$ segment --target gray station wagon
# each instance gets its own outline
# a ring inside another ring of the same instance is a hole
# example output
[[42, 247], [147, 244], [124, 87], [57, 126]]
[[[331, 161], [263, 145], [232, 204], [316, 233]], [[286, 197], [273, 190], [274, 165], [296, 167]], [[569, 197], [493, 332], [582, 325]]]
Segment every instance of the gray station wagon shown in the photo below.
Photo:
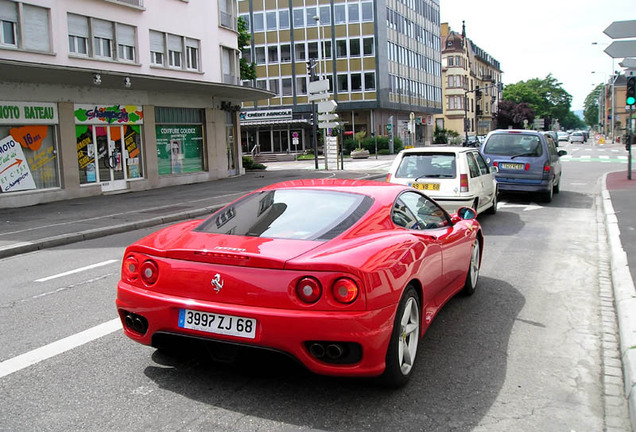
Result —
[[524, 130], [503, 129], [490, 132], [481, 147], [481, 152], [489, 165], [497, 167], [496, 180], [500, 191], [517, 192], [533, 192], [541, 194], [545, 202], [551, 202], [554, 193], [559, 192], [562, 169], [560, 161], [560, 157], [568, 153], [564, 150], [557, 150], [557, 146], [551, 136], [536, 131]]

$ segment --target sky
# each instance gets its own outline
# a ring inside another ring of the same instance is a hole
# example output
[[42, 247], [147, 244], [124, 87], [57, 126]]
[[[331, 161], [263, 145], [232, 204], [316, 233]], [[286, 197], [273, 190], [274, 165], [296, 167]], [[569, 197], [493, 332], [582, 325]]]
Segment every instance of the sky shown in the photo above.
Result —
[[[613, 59], [603, 51], [613, 41], [602, 32], [614, 21], [636, 20], [636, 0], [440, 0], [441, 23], [449, 23], [451, 30], [461, 33], [462, 21], [466, 21], [466, 36], [499, 62], [503, 72], [502, 79], [504, 85], [535, 78], [543, 79], [550, 73], [572, 97], [572, 111], [582, 110], [586, 96], [600, 83], [608, 80], [613, 71]], [[618, 65], [623, 59], [615, 59], [614, 70], [623, 70]]]

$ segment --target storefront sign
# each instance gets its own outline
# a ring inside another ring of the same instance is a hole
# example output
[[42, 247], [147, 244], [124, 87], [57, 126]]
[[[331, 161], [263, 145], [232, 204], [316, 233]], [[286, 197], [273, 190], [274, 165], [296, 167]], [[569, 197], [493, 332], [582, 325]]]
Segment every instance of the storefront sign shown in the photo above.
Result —
[[85, 105], [75, 104], [75, 114], [76, 124], [106, 124], [110, 125], [127, 124], [143, 124], [143, 107], [134, 105]]
[[252, 111], [242, 111], [240, 114], [240, 120], [243, 121], [266, 120], [285, 119], [292, 119], [292, 109], [282, 109], [280, 110], [274, 110]]
[[12, 102], [0, 101], [0, 124], [58, 124], [58, 118], [57, 105], [53, 103], [29, 102]]
[[12, 138], [12, 135], [0, 140], [0, 189], [5, 192], [35, 189], [36, 188], [31, 171], [25, 157], [21, 145]]

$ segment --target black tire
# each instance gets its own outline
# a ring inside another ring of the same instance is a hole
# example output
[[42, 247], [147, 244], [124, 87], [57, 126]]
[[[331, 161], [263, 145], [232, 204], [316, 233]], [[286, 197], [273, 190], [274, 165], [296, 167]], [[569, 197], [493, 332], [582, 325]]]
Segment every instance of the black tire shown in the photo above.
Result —
[[474, 294], [478, 282], [480, 266], [481, 256], [481, 252], [479, 240], [475, 239], [471, 253], [471, 258], [465, 282], [464, 286], [461, 293], [466, 296], [470, 296]]
[[560, 176], [557, 182], [554, 186], [553, 190], [555, 194], [558, 194], [560, 191]]
[[404, 386], [408, 381], [412, 373], [415, 362], [421, 331], [421, 319], [420, 300], [416, 290], [410, 285], [406, 288], [398, 307], [394, 322], [393, 329], [386, 356], [386, 367], [381, 379], [382, 382], [386, 387], [397, 388]]
[[554, 186], [555, 185], [551, 184], [548, 190], [544, 192], [541, 195], [543, 203], [544, 202], [549, 203], [552, 201], [554, 192]]

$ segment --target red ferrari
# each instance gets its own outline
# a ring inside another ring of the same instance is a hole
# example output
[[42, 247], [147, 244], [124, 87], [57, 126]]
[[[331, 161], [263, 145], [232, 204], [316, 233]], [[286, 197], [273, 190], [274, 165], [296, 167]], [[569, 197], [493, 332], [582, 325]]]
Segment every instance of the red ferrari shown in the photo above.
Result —
[[161, 230], [134, 243], [125, 250], [116, 303], [126, 336], [140, 343], [160, 347], [164, 337], [194, 338], [280, 351], [292, 355], [314, 373], [339, 376], [380, 376], [386, 384], [397, 387], [408, 382], [415, 360], [420, 339], [443, 304], [457, 293], [473, 294], [478, 279], [484, 240], [474, 209], [462, 207], [452, 216], [421, 192], [407, 186], [374, 181], [321, 179], [282, 182], [251, 192], [202, 220], [183, 222]]

